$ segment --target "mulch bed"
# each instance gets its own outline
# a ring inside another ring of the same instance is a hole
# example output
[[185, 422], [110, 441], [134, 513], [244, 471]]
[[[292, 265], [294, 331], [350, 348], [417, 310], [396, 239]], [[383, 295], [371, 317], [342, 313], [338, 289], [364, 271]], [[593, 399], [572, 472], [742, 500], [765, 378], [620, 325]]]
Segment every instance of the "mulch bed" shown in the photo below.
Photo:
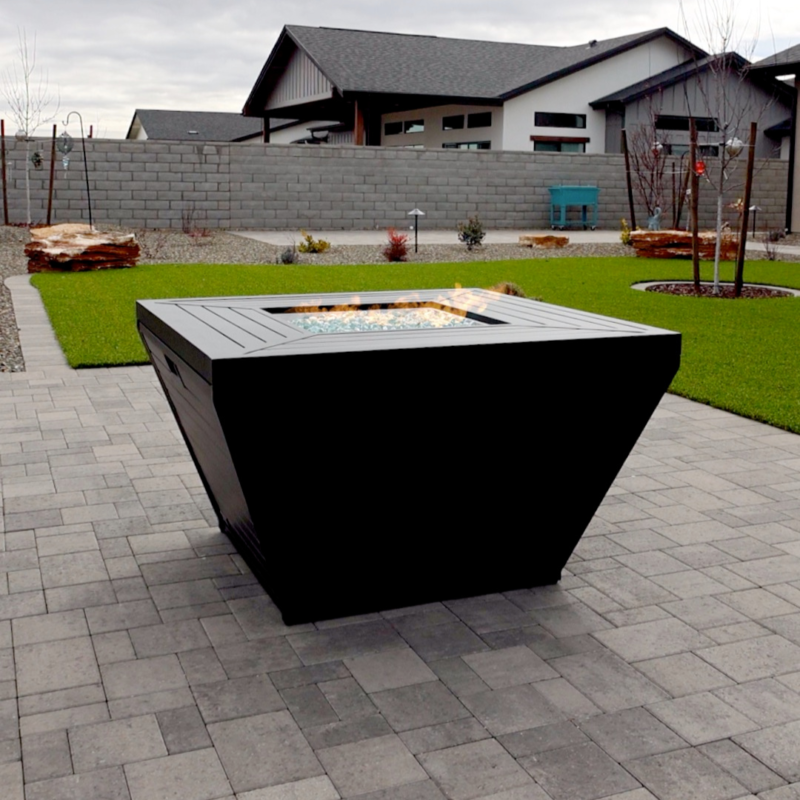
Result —
[[[702, 284], [698, 290], [693, 283], [662, 283], [646, 287], [646, 291], [683, 296], [714, 297], [725, 299], [736, 299], [734, 287], [729, 284], [721, 284], [720, 289], [720, 295], [714, 295], [712, 284]], [[791, 292], [765, 287], [744, 285], [739, 299], [758, 299], [788, 297], [795, 296]]]

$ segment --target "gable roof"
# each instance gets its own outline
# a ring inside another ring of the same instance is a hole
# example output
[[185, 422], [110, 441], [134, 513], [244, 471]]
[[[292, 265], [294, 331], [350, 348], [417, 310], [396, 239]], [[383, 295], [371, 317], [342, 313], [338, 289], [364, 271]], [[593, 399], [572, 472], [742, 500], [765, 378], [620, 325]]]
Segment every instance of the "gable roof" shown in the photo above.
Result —
[[126, 137], [129, 138], [138, 120], [149, 139], [209, 141], [230, 142], [242, 141], [262, 135], [261, 123], [237, 113], [136, 109]]
[[[793, 72], [800, 72], [800, 43], [781, 51], [758, 62], [753, 65], [753, 70], [769, 70], [771, 74], [779, 75], [784, 74], [790, 74]], [[785, 68], [785, 72], [780, 71]]]
[[[591, 108], [599, 109], [629, 104], [658, 91], [662, 90], [712, 69], [718, 62], [718, 56], [711, 55], [695, 60], [691, 60], [616, 91], [590, 103]], [[790, 105], [791, 93], [787, 86], [762, 74], [750, 78], [781, 98]], [[743, 74], [750, 71], [750, 62], [735, 52], [730, 52], [724, 56], [734, 70]]]
[[244, 107], [244, 114], [258, 114], [279, 77], [289, 51], [296, 48], [304, 52], [341, 95], [349, 93], [372, 93], [502, 101], [660, 37], [667, 36], [688, 50], [701, 56], [704, 52], [670, 30], [665, 28], [567, 47], [480, 41], [353, 30], [285, 25]]

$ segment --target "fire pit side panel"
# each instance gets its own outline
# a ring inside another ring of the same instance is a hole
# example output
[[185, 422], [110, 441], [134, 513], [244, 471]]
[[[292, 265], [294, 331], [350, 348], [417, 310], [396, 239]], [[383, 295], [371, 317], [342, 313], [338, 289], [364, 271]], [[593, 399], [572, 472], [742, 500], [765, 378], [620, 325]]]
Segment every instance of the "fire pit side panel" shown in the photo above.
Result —
[[252, 519], [225, 436], [214, 406], [212, 386], [176, 353], [147, 328], [140, 324], [139, 331], [169, 403], [216, 514], [221, 530], [234, 533], [256, 572], [263, 567], [261, 552]]

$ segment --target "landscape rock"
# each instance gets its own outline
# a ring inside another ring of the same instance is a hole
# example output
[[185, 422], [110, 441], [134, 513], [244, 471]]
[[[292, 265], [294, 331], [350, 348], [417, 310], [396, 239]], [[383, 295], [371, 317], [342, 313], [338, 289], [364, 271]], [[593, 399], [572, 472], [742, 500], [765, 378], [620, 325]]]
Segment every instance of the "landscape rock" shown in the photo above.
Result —
[[519, 245], [529, 247], [560, 248], [569, 244], [569, 238], [566, 236], [550, 235], [521, 235], [519, 238]]
[[[692, 237], [690, 231], [668, 230], [659, 231], [633, 231], [630, 235], [632, 244], [637, 256], [651, 258], [692, 258]], [[712, 231], [699, 232], [699, 251], [701, 260], [713, 260], [715, 255], [716, 233]], [[720, 259], [727, 261], [736, 259], [738, 247], [738, 237], [729, 232], [723, 232], [722, 237]]]
[[100, 232], [85, 224], [68, 223], [31, 229], [31, 241], [25, 245], [29, 273], [83, 271], [112, 268], [124, 268], [136, 266], [141, 251], [133, 233], [116, 233]]

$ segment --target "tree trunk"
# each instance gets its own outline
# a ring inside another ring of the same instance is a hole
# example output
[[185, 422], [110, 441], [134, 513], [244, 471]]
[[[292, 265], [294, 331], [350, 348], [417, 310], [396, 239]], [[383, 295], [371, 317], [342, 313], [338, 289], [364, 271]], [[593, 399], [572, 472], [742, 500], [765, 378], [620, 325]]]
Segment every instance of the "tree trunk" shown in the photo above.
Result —
[[26, 220], [29, 229], [31, 226], [31, 204], [30, 181], [29, 169], [30, 165], [29, 154], [30, 143], [26, 134], [25, 145], [25, 162], [24, 166], [25, 174], [26, 202], [27, 217]]
[[[716, 233], [717, 241], [715, 251], [713, 288], [713, 293], [716, 297], [720, 295], [720, 282], [719, 269], [721, 245], [723, 218], [723, 201], [725, 177], [724, 144], [720, 147], [720, 169], [719, 182], [717, 190], [717, 204]], [[723, 142], [727, 141], [723, 136]]]

